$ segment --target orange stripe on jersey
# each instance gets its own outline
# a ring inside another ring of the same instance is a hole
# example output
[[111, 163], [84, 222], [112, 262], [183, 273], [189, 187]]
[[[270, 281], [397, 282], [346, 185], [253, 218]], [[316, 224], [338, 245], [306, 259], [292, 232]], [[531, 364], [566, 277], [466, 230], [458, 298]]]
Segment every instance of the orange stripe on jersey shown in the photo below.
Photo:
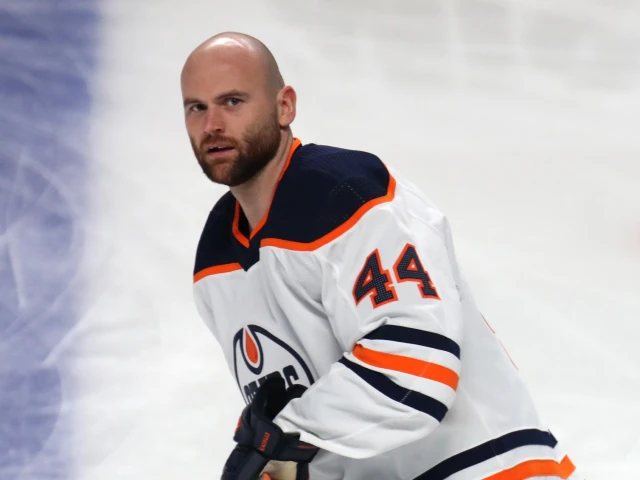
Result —
[[553, 460], [532, 460], [521, 463], [511, 468], [485, 478], [482, 480], [523, 480], [539, 476], [557, 476], [563, 479], [567, 479], [575, 470], [575, 467], [569, 458], [565, 456], [560, 463]]
[[250, 235], [251, 239], [259, 232], [266, 222], [268, 217], [270, 208], [274, 198], [277, 185], [281, 180], [284, 174], [288, 168], [290, 164], [293, 155], [296, 149], [301, 145], [301, 141], [295, 137], [294, 140], [290, 148], [287, 159], [283, 168], [276, 183], [276, 188], [274, 188], [270, 202], [269, 207], [258, 224], [256, 226]]
[[376, 351], [368, 349], [360, 345], [356, 345], [352, 353], [356, 358], [365, 363], [372, 366], [401, 372], [432, 380], [446, 385], [456, 391], [460, 379], [457, 373], [441, 365], [436, 364], [408, 357]]
[[232, 227], [232, 232], [234, 236], [245, 248], [249, 248], [249, 239], [240, 231], [239, 226], [239, 221], [241, 210], [240, 204], [236, 201], [234, 217]]
[[395, 195], [395, 191], [396, 183], [393, 177], [389, 174], [389, 183], [386, 195], [376, 198], [365, 203], [344, 223], [319, 239], [309, 243], [304, 243], [277, 239], [275, 238], [267, 238], [262, 240], [260, 245], [261, 247], [270, 246], [291, 250], [302, 251], [312, 251], [317, 249], [339, 237], [350, 229], [359, 221], [361, 217], [375, 206], [392, 201]]
[[210, 267], [200, 271], [194, 277], [194, 283], [208, 276], [224, 273], [228, 273], [234, 271], [243, 269], [239, 263], [229, 263], [231, 264], [226, 264]]
[[297, 148], [301, 145], [301, 141], [297, 138], [294, 138], [291, 146], [284, 166], [279, 176], [272, 194], [268, 209], [267, 210], [259, 222], [250, 234], [249, 239], [239, 230], [240, 208], [240, 204], [236, 201], [235, 213], [232, 226], [232, 232], [235, 237], [245, 248], [249, 248], [249, 240], [251, 239], [261, 230], [266, 223], [276, 190], [279, 183], [290, 164], [293, 155]]

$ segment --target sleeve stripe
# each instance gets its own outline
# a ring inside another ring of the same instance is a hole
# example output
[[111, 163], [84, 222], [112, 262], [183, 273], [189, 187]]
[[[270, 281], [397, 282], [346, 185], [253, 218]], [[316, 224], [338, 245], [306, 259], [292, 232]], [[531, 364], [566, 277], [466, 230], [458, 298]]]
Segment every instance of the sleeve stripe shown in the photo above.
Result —
[[432, 332], [412, 328], [393, 325], [384, 325], [368, 334], [363, 338], [372, 339], [389, 340], [404, 343], [423, 346], [448, 352], [460, 359], [460, 348], [457, 343], [445, 336]]
[[404, 356], [381, 352], [369, 349], [357, 344], [352, 353], [355, 357], [364, 363], [375, 367], [398, 371], [445, 384], [456, 391], [459, 381], [459, 377], [457, 373], [443, 366], [436, 364]]
[[431, 416], [441, 422], [448, 410], [444, 404], [433, 398], [412, 390], [404, 388], [398, 385], [381, 373], [370, 370], [343, 357], [338, 362], [351, 370], [363, 380], [371, 386], [389, 398]]

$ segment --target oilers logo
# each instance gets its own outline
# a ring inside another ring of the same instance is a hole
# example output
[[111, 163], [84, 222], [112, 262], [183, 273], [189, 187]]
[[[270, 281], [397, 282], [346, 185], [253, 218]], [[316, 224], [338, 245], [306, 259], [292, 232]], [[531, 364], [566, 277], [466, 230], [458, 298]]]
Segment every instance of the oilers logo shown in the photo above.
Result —
[[236, 333], [233, 341], [234, 371], [238, 385], [247, 404], [251, 402], [261, 384], [268, 378], [278, 375], [284, 379], [287, 387], [297, 383], [309, 387], [314, 381], [310, 370], [299, 354], [286, 343], [263, 328], [255, 325], [248, 325]]

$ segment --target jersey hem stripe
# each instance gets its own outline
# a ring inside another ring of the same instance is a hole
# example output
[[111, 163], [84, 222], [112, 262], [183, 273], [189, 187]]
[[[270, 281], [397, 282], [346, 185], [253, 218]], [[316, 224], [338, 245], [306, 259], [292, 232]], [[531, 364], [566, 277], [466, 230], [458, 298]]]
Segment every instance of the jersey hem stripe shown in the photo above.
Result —
[[536, 476], [556, 476], [562, 479], [567, 479], [574, 472], [576, 468], [567, 455], [559, 462], [552, 460], [532, 460], [526, 461], [506, 470], [497, 473], [483, 479], [484, 480], [520, 480], [530, 478]]
[[508, 433], [504, 435], [457, 454], [441, 462], [426, 472], [415, 478], [414, 480], [444, 480], [456, 473], [476, 465], [510, 451], [523, 446], [532, 445], [547, 446], [553, 448], [557, 445], [557, 441], [553, 435], [549, 432], [535, 429], [525, 429]]

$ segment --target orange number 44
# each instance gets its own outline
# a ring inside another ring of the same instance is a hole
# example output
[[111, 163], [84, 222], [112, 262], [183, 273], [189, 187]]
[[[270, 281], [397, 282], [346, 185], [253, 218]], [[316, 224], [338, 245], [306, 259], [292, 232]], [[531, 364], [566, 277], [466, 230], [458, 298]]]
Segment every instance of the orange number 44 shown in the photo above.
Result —
[[[398, 300], [390, 272], [383, 268], [377, 248], [367, 258], [360, 272], [357, 277], [352, 292], [357, 305], [366, 297], [370, 297], [374, 308]], [[393, 270], [396, 282], [415, 282], [422, 298], [440, 299], [428, 273], [424, 268], [414, 245], [406, 244], [394, 265]]]

